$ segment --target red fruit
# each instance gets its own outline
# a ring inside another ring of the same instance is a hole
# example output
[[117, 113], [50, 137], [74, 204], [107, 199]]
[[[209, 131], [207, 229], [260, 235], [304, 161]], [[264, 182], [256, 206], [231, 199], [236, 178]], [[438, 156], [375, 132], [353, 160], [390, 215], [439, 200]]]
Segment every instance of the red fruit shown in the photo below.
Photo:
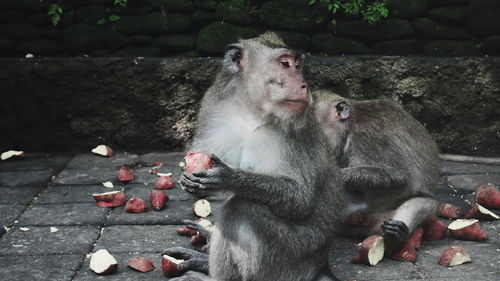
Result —
[[458, 239], [463, 240], [481, 241], [487, 239], [487, 235], [481, 227], [478, 220], [474, 219], [458, 219], [449, 225], [448, 228], [453, 236]]
[[207, 170], [213, 167], [213, 163], [209, 156], [203, 153], [190, 153], [185, 157], [184, 158], [186, 163], [185, 170], [189, 173], [195, 173]]
[[381, 261], [384, 255], [385, 248], [384, 245], [384, 238], [378, 235], [373, 235], [366, 238], [362, 243], [360, 247], [359, 252], [360, 260], [364, 263], [368, 265], [375, 265]]
[[461, 210], [457, 207], [451, 204], [447, 203], [442, 203], [444, 204], [440, 204], [437, 214], [439, 217], [448, 218], [460, 218], [461, 214]]
[[146, 211], [147, 209], [147, 207], [145, 201], [139, 198], [132, 198], [128, 200], [125, 206], [125, 211], [131, 213], [141, 213]]
[[445, 237], [448, 227], [445, 223], [442, 222], [435, 216], [429, 220], [422, 225], [424, 230], [423, 239], [431, 241], [444, 239], [443, 238]]
[[183, 262], [184, 262], [184, 260], [175, 258], [167, 255], [163, 255], [162, 260], [162, 270], [165, 276], [169, 278], [181, 276], [184, 272], [180, 271], [177, 266], [179, 264]]
[[463, 218], [468, 219], [472, 218], [487, 221], [499, 220], [499, 216], [487, 209], [480, 205], [476, 203], [466, 215], [466, 216]]
[[158, 161], [156, 161], [153, 163], [153, 167], [163, 167], [164, 166], [162, 162]]
[[472, 261], [469, 254], [464, 248], [456, 246], [451, 246], [453, 247], [448, 248], [445, 250], [443, 252], [438, 263], [443, 266], [448, 267], [458, 265]]
[[122, 191], [110, 191], [112, 192], [108, 192], [99, 194], [92, 194], [93, 198], [97, 201], [97, 206], [102, 207], [113, 207], [125, 205], [127, 198], [124, 192]]
[[114, 156], [114, 151], [108, 146], [104, 145], [100, 145], [91, 150], [91, 152], [92, 152], [99, 155], [107, 157], [110, 157]]
[[175, 184], [174, 180], [171, 177], [167, 176], [162, 176], [156, 179], [155, 188], [158, 189], [168, 189], [172, 188]]
[[149, 259], [142, 257], [136, 257], [138, 258], [133, 258], [128, 261], [127, 265], [132, 268], [138, 271], [143, 272], [148, 272], [154, 270], [154, 268], [153, 263]]
[[130, 181], [134, 179], [134, 174], [133, 170], [128, 167], [128, 165], [124, 164], [120, 169], [118, 173], [117, 180], [123, 182], [125, 182]]
[[477, 188], [476, 193], [475, 199], [476, 203], [488, 208], [492, 208], [496, 209], [500, 208], [500, 191], [494, 186], [489, 184], [485, 184]]
[[419, 249], [421, 246], [421, 241], [424, 231], [421, 227], [415, 230], [410, 236], [405, 244], [398, 250], [393, 253], [390, 258], [394, 260], [401, 261], [405, 261], [412, 262], [416, 261], [417, 256], [416, 249]]
[[151, 190], [150, 194], [149, 195], [149, 199], [153, 209], [160, 211], [165, 205], [168, 202], [169, 198], [168, 194], [166, 192], [159, 190]]
[[198, 232], [197, 232], [195, 236], [192, 236], [191, 241], [192, 246], [203, 245], [207, 243], [207, 241], [206, 237], [202, 235]]
[[177, 234], [185, 236], [195, 236], [198, 232], [196, 230], [185, 227], [181, 227], [176, 230]]

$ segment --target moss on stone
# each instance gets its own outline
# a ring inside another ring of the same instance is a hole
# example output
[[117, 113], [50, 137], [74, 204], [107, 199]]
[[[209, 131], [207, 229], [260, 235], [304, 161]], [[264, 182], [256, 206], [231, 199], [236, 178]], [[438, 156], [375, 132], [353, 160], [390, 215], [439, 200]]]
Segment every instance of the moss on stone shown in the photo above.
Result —
[[258, 36], [260, 32], [258, 30], [250, 28], [242, 27], [228, 23], [214, 22], [202, 28], [198, 36], [197, 45], [199, 51], [204, 54], [209, 54], [222, 55], [224, 51], [226, 45], [235, 42], [240, 38], [244, 39], [253, 37]]

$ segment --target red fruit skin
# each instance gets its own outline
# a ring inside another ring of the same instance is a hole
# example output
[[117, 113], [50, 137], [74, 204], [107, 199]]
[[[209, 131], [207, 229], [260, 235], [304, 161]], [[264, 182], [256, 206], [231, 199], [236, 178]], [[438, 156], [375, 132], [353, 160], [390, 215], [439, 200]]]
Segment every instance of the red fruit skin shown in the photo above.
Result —
[[463, 228], [454, 230], [450, 230], [451, 234], [457, 239], [462, 240], [477, 241], [481, 241], [487, 239], [487, 235], [481, 227], [479, 223], [480, 222], [477, 222], [473, 224]]
[[124, 164], [120, 169], [117, 176], [117, 180], [123, 182], [132, 181], [134, 178], [134, 174], [133, 170], [128, 167], [128, 165]]
[[193, 235], [191, 239], [191, 243], [194, 247], [195, 246], [203, 245], [207, 243], [207, 241], [206, 237], [202, 236], [198, 231], [194, 237]]
[[153, 209], [159, 211], [163, 208], [168, 201], [169, 199], [169, 197], [167, 193], [163, 191], [159, 190], [151, 190], [150, 194], [149, 195], [149, 199]]
[[197, 235], [198, 232], [196, 230], [185, 227], [181, 227], [176, 230], [177, 234], [184, 236], [193, 236]]
[[447, 203], [442, 203], [444, 204], [440, 204], [438, 210], [437, 214], [439, 217], [448, 218], [460, 218], [461, 216], [461, 210], [457, 207], [451, 204]]
[[128, 200], [125, 206], [125, 211], [129, 213], [141, 213], [146, 211], [147, 209], [147, 207], [145, 201], [139, 198], [132, 198]]
[[177, 266], [178, 265], [174, 263], [163, 257], [162, 258], [162, 270], [165, 276], [169, 278], [177, 277], [182, 275], [184, 272], [178, 270]]
[[362, 242], [359, 252], [360, 260], [364, 263], [368, 265], [370, 265], [370, 263], [368, 259], [368, 253], [377, 239], [378, 238], [382, 236], [376, 235], [372, 235], [368, 237]]
[[470, 211], [466, 214], [464, 218], [467, 219], [478, 219], [482, 221], [492, 221], [497, 220], [496, 218], [490, 215], [481, 213], [479, 210], [478, 203], [474, 204]]
[[128, 261], [127, 265], [132, 268], [141, 272], [148, 272], [154, 270], [154, 266], [152, 262], [148, 259], [143, 257], [136, 257], [138, 258], [133, 258]]
[[470, 256], [468, 252], [463, 248], [458, 246], [452, 246], [452, 247], [445, 249], [441, 255], [440, 259], [438, 263], [443, 266], [448, 267], [449, 267], [455, 254], [456, 253], [460, 253], [464, 255]]
[[163, 167], [163, 163], [159, 161], [155, 161], [153, 164], [153, 167]]
[[444, 238], [448, 229], [447, 225], [440, 221], [437, 217], [436, 215], [422, 225], [424, 230], [423, 239], [430, 241], [440, 240]]
[[167, 176], [162, 176], [158, 178], [155, 183], [155, 188], [158, 189], [171, 189], [175, 184], [174, 180], [171, 177]]
[[213, 161], [211, 160], [209, 156], [203, 153], [189, 153], [184, 157], [186, 165], [185, 167], [185, 171], [189, 173], [195, 173], [203, 171], [210, 169], [213, 165]]
[[500, 191], [498, 191], [497, 187], [487, 184], [481, 186], [477, 188], [476, 193], [475, 199], [476, 203], [477, 203], [484, 207], [489, 208], [499, 209], [500, 207]]
[[93, 196], [96, 201], [97, 206], [102, 207], [113, 207], [125, 205], [127, 201], [127, 197], [123, 191], [113, 194], [107, 194], [102, 196], [100, 195], [93, 195]]
[[355, 256], [354, 256], [351, 261], [351, 263], [356, 264], [362, 264], [363, 262], [360, 255], [359, 254]]
[[415, 262], [417, 258], [417, 254], [415, 250], [421, 248], [421, 242], [424, 232], [423, 228], [419, 227], [412, 233], [405, 244], [398, 250], [393, 253], [390, 258], [394, 260], [406, 262]]

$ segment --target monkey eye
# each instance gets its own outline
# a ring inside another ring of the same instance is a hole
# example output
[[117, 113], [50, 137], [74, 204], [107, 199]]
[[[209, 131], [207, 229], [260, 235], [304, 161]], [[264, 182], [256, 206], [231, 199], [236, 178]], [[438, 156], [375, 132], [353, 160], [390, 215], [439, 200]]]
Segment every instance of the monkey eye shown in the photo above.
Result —
[[290, 67], [290, 63], [287, 61], [281, 61], [282, 66], [286, 68], [289, 68]]

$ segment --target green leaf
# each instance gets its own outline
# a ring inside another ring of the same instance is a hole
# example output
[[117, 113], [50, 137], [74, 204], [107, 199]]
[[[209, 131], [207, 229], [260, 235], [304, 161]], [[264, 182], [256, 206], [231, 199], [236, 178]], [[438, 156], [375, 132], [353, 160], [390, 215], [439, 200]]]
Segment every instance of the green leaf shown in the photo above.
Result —
[[106, 22], [106, 19], [102, 18], [98, 20], [97, 23], [97, 24], [101, 25], [106, 24], [107, 20]]
[[316, 0], [310, 0], [310, 3], [309, 1], [308, 5], [312, 5], [316, 3]]
[[120, 20], [121, 17], [117, 15], [113, 15], [115, 14], [111, 15], [108, 17], [108, 21], [110, 22], [114, 22]]

